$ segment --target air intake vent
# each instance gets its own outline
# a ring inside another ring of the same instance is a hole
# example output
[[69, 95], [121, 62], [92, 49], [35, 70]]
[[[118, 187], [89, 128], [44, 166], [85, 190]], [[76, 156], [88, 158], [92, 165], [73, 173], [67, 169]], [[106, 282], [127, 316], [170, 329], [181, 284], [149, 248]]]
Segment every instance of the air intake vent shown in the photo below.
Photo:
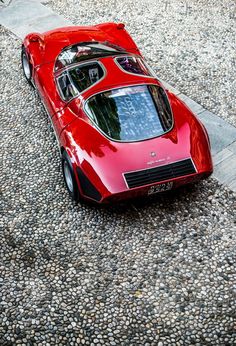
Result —
[[183, 176], [196, 173], [196, 171], [191, 159], [187, 159], [170, 164], [152, 168], [133, 172], [125, 173], [124, 176], [128, 186], [130, 188], [138, 187], [150, 184]]

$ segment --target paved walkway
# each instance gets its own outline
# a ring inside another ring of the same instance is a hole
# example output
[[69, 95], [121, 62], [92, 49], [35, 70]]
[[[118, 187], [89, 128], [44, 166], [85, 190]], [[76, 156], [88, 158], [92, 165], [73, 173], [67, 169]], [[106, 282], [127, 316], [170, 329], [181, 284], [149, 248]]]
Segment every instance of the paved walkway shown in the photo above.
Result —
[[[200, 119], [206, 127], [210, 137], [212, 148], [212, 152], [214, 164], [214, 172], [213, 176], [221, 183], [236, 191], [236, 128], [225, 121], [216, 115], [205, 109], [200, 105], [165, 82], [163, 82], [166, 86], [183, 100]], [[3, 4], [0, 8], [0, 23], [19, 37], [22, 38], [31, 31], [43, 32], [58, 27], [71, 25], [71, 22], [56, 14], [50, 9], [43, 5], [44, 0], [12, 0], [11, 2], [8, 0], [4, 0]]]

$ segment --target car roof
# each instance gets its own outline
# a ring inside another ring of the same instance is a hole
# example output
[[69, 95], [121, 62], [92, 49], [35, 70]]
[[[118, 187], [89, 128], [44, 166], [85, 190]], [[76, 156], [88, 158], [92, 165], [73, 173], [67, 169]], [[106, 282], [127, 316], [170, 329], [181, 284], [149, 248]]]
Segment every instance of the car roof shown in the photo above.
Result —
[[[81, 94], [83, 100], [86, 100], [95, 94], [103, 92], [112, 89], [135, 85], [150, 84], [157, 85], [161, 85], [157, 78], [153, 76], [148, 76], [133, 74], [128, 73], [118, 67], [117, 62], [116, 64], [115, 59], [114, 55], [109, 57], [102, 57], [95, 60], [102, 64], [105, 71], [105, 77], [101, 79], [101, 80], [79, 94], [76, 98], [81, 99]], [[126, 56], [132, 56], [134, 55], [128, 54]]]

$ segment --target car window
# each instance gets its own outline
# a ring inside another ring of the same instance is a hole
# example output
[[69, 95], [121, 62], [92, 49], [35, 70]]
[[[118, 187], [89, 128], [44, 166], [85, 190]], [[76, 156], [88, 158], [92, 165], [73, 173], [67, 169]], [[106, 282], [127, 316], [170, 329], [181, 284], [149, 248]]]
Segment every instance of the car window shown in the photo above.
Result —
[[152, 74], [142, 59], [137, 57], [129, 56], [124, 56], [126, 57], [121, 57], [115, 58], [116, 61], [119, 67], [123, 69], [125, 71], [129, 73], [140, 75], [149, 76], [153, 77]]
[[81, 62], [85, 60], [92, 59], [100, 57], [115, 55], [120, 54], [124, 54], [125, 50], [119, 46], [113, 45], [107, 42], [81, 42], [81, 43], [73, 45], [62, 50], [62, 51], [58, 56], [55, 63], [55, 72], [69, 65]]
[[73, 97], [77, 94], [76, 90], [74, 89], [70, 81], [69, 76], [65, 73], [58, 78], [58, 84], [62, 95], [65, 100], [68, 100]]
[[173, 124], [173, 120], [170, 105], [166, 93], [160, 86], [152, 85], [140, 85], [110, 90], [96, 95], [90, 98], [86, 103], [85, 110], [90, 118], [103, 133], [112, 139], [120, 141], [137, 141], [156, 137], [163, 134], [171, 129]]
[[100, 64], [101, 63], [94, 62], [88, 63], [81, 65], [76, 66], [62, 73], [57, 79], [59, 88], [61, 92], [63, 99], [69, 100], [85, 90], [100, 80], [104, 75], [104, 71]]

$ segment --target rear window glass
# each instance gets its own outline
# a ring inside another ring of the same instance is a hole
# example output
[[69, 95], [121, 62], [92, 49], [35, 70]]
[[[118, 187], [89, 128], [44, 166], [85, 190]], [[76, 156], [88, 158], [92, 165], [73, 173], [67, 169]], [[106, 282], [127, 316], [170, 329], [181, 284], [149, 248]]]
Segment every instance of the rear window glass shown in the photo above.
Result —
[[85, 64], [77, 66], [66, 71], [62, 73], [58, 79], [58, 83], [62, 96], [66, 100], [68, 100], [82, 92], [86, 89], [100, 80], [104, 75], [103, 69], [99, 63], [95, 62], [93, 63]]
[[169, 102], [165, 92], [161, 87], [153, 85], [141, 85], [115, 89], [95, 95], [88, 100], [85, 106], [85, 110], [90, 118], [99, 129], [106, 135], [112, 139], [120, 141], [137, 141], [152, 138], [163, 134], [172, 128], [173, 122], [171, 110]]
[[136, 57], [128, 56], [126, 57], [119, 57], [115, 59], [119, 66], [125, 71], [129, 73], [140, 75], [148, 76], [152, 76], [148, 68], [142, 59]]
[[55, 65], [55, 72], [63, 68], [72, 64], [80, 62], [85, 60], [92, 59], [100, 57], [115, 55], [120, 54], [124, 54], [125, 50], [119, 46], [113, 45], [107, 42], [83, 42], [66, 48], [60, 53], [56, 60]]

